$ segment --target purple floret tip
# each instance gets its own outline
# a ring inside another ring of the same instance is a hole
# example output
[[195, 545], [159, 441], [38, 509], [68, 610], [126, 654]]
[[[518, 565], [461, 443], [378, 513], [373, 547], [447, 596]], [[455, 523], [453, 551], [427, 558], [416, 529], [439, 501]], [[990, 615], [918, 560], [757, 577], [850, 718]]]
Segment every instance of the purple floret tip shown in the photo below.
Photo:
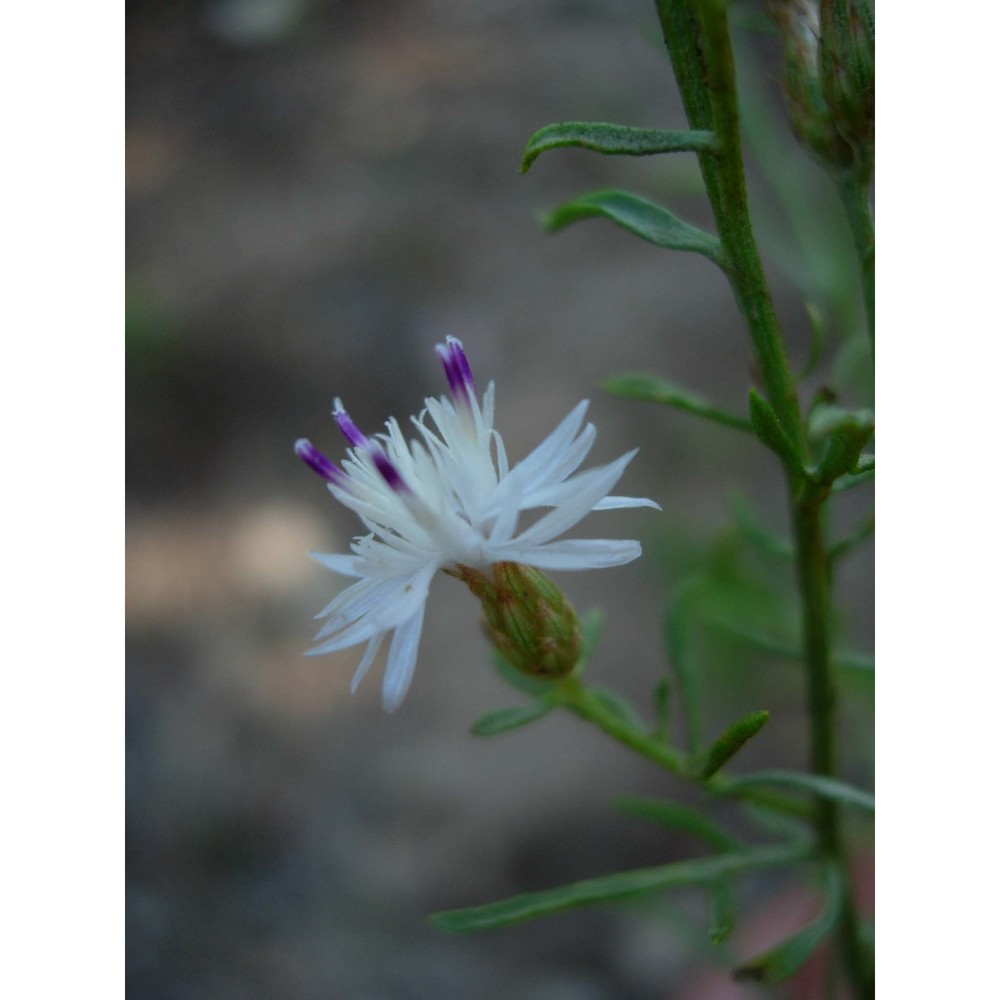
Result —
[[451, 394], [454, 400], [469, 405], [475, 393], [475, 387], [472, 373], [460, 341], [456, 338], [448, 336], [444, 345], [437, 345], [436, 350], [443, 363], [448, 381]]
[[297, 456], [303, 461], [315, 472], [327, 481], [342, 484], [347, 478], [344, 472], [335, 465], [306, 439], [300, 439], [295, 442], [294, 449]]
[[350, 444], [354, 447], [368, 448], [368, 440], [360, 431], [344, 409], [339, 399], [337, 399], [334, 406], [333, 415], [340, 429]]

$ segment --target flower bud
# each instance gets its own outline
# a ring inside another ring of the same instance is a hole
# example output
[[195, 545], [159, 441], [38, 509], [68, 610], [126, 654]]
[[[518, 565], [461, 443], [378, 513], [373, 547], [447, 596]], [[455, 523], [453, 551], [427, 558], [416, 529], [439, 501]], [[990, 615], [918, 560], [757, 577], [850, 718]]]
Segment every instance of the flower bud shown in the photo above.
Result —
[[820, 0], [820, 72], [823, 96], [835, 126], [840, 134], [853, 148], [858, 167], [867, 177], [871, 173], [873, 158], [875, 103], [875, 54], [874, 9], [872, 0]]
[[770, 0], [768, 7], [769, 14], [779, 27], [784, 42], [785, 72], [783, 88], [786, 106], [793, 130], [801, 143], [828, 167], [838, 169], [848, 166], [853, 162], [853, 152], [850, 145], [839, 132], [830, 113], [824, 94], [820, 63], [820, 13], [817, 0]]
[[559, 589], [543, 574], [532, 567], [513, 562], [498, 562], [491, 566], [492, 578], [468, 566], [459, 565], [455, 573], [481, 601], [488, 635], [495, 647], [520, 672], [536, 677], [557, 678], [567, 676], [577, 664], [581, 650], [581, 636], [575, 611]]

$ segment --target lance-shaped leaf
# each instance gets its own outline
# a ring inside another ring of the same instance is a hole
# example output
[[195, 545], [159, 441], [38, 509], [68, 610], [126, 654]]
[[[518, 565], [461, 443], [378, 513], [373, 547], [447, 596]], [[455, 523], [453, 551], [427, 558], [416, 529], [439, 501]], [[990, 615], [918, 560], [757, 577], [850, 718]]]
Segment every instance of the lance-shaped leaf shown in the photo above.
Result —
[[663, 248], [700, 253], [720, 266], [724, 266], [721, 246], [717, 238], [682, 220], [664, 208], [638, 196], [620, 190], [602, 190], [589, 193], [559, 206], [543, 220], [543, 224], [549, 231], [556, 231], [582, 219], [603, 217], [645, 240]]
[[703, 813], [693, 807], [669, 801], [636, 796], [625, 796], [616, 801], [617, 808], [625, 814], [675, 829], [691, 836], [720, 852], [739, 850], [743, 845]]
[[481, 906], [438, 913], [430, 918], [439, 928], [454, 932], [468, 932], [489, 929], [525, 921], [591, 904], [637, 897], [654, 891], [696, 885], [710, 885], [739, 874], [764, 868], [793, 864], [809, 856], [809, 848], [803, 845], [762, 848], [679, 862], [591, 879], [554, 889], [528, 893]]
[[715, 787], [716, 791], [725, 794], [755, 786], [785, 787], [806, 792], [855, 808], [871, 813], [875, 813], [875, 799], [871, 793], [832, 778], [801, 772], [778, 770], [770, 770], [735, 778], [727, 779], [724, 784]]
[[709, 925], [708, 934], [712, 944], [719, 945], [728, 937], [735, 923], [736, 910], [734, 894], [729, 884], [725, 882], [721, 882], [710, 885], [708, 893], [709, 913]]
[[803, 471], [800, 455], [792, 440], [782, 427], [774, 410], [768, 402], [752, 388], [749, 397], [749, 407], [750, 421], [754, 434], [762, 443], [776, 454], [788, 470], [794, 475], [801, 475]]
[[526, 706], [505, 708], [489, 712], [479, 718], [471, 727], [471, 734], [479, 736], [494, 736], [521, 727], [543, 717], [553, 709], [555, 703], [541, 699]]
[[822, 908], [817, 917], [803, 929], [774, 947], [742, 964], [733, 973], [737, 979], [749, 979], [771, 984], [777, 984], [792, 976], [836, 927], [845, 899], [845, 887], [843, 879], [834, 865], [826, 865], [825, 870], [825, 896]]
[[705, 753], [700, 763], [699, 775], [703, 780], [711, 777], [729, 760], [754, 736], [762, 729], [769, 719], [769, 712], [765, 710], [751, 713], [730, 725], [711, 745]]
[[685, 733], [686, 748], [691, 753], [697, 752], [701, 740], [701, 716], [700, 693], [696, 668], [692, 651], [692, 623], [694, 612], [694, 605], [702, 579], [700, 575], [694, 575], [679, 586], [663, 617], [663, 635], [670, 663], [677, 681], [678, 697]]
[[863, 449], [870, 439], [874, 429], [874, 416], [868, 409], [852, 412], [834, 406], [821, 406], [814, 410], [809, 419], [809, 434], [812, 439], [825, 442], [818, 465], [816, 477], [820, 483], [831, 483], [842, 475], [855, 473]]
[[589, 692], [605, 709], [632, 728], [642, 732], [646, 730], [646, 724], [633, 707], [625, 700], [608, 689], [597, 687], [589, 687]]
[[613, 395], [666, 405], [713, 421], [731, 427], [750, 432], [752, 428], [748, 420], [740, 416], [713, 407], [698, 394], [656, 376], [644, 374], [622, 374], [602, 382], [602, 388]]
[[713, 149], [715, 145], [714, 134], [709, 131], [663, 130], [631, 127], [607, 123], [581, 122], [564, 122], [546, 126], [534, 133], [527, 142], [521, 166], [522, 173], [526, 172], [541, 153], [560, 147], [579, 147], [605, 154], [639, 156], [688, 151], [702, 152]]

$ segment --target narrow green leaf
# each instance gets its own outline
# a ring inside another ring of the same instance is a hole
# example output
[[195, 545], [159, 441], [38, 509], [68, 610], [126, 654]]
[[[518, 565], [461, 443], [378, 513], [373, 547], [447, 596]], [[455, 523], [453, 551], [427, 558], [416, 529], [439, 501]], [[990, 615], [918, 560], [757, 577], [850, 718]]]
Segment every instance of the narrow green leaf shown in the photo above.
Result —
[[736, 778], [729, 779], [717, 790], [724, 794], [729, 794], [738, 790], [760, 785], [786, 787], [810, 793], [855, 808], [871, 813], [875, 813], [875, 801], [872, 793], [859, 789], [835, 779], [802, 772], [771, 770]]
[[700, 777], [704, 780], [709, 778], [714, 774], [727, 762], [752, 738], [762, 729], [769, 719], [769, 712], [765, 710], [751, 713], [733, 723], [717, 738], [704, 755], [700, 770]]
[[543, 220], [544, 227], [553, 232], [585, 218], [603, 217], [655, 245], [669, 249], [697, 252], [723, 267], [722, 247], [717, 238], [685, 222], [662, 207], [635, 195], [620, 190], [602, 190], [589, 193], [559, 206]]
[[789, 540], [776, 534], [760, 523], [744, 496], [737, 494], [730, 496], [730, 506], [738, 526], [743, 535], [765, 554], [789, 561], [794, 555], [794, 548]]
[[708, 419], [726, 426], [752, 432], [750, 422], [742, 417], [713, 407], [697, 394], [656, 376], [638, 373], [634, 374], [629, 373], [613, 377], [602, 383], [602, 388], [610, 394], [633, 399], [666, 405]]
[[669, 677], [663, 676], [654, 688], [653, 697], [654, 717], [655, 723], [654, 736], [664, 743], [669, 742], [670, 730], [670, 709], [671, 685]]
[[479, 718], [472, 726], [470, 731], [473, 735], [482, 736], [491, 736], [501, 734], [528, 724], [548, 714], [554, 706], [552, 702], [544, 700], [540, 700], [526, 706], [506, 708], [489, 712]]
[[615, 806], [625, 814], [675, 829], [688, 834], [720, 852], [739, 850], [744, 845], [697, 809], [683, 804], [662, 800], [636, 796], [625, 796], [616, 800]]
[[523, 156], [521, 170], [524, 174], [541, 153], [560, 147], [579, 147], [609, 155], [643, 156], [684, 151], [707, 151], [715, 148], [714, 133], [707, 131], [664, 130], [631, 127], [607, 123], [581, 122], [563, 122], [549, 125], [535, 132], [528, 140]]
[[850, 474], [843, 476], [833, 483], [831, 489], [835, 493], [844, 492], [855, 488], [873, 479], [875, 475], [874, 466], [861, 472]]
[[604, 615], [602, 609], [596, 608], [586, 612], [580, 619], [581, 649], [579, 665], [574, 672], [578, 674], [582, 668], [591, 658], [602, 635], [604, 623]]
[[689, 753], [695, 753], [701, 742], [701, 717], [700, 696], [697, 673], [691, 648], [691, 629], [694, 600], [702, 578], [697, 575], [690, 578], [680, 585], [664, 615], [663, 626], [664, 639], [670, 664], [676, 678], [686, 744]]
[[713, 945], [719, 945], [730, 935], [735, 922], [735, 903], [733, 891], [728, 883], [721, 882], [710, 885], [708, 892], [709, 914], [709, 924], [708, 935]]
[[875, 526], [875, 516], [873, 512], [852, 531], [846, 536], [830, 546], [828, 554], [830, 560], [835, 561], [848, 553], [871, 536], [874, 532]]
[[[803, 652], [800, 646], [744, 627], [720, 618], [707, 618], [706, 624], [748, 644], [762, 651], [783, 659], [796, 662], [802, 660]], [[831, 659], [834, 667], [866, 673], [874, 672], [875, 666], [872, 654], [842, 650], [832, 652]]]
[[589, 694], [600, 702], [605, 709], [633, 728], [641, 732], [645, 732], [647, 727], [645, 722], [628, 702], [608, 689], [596, 687], [588, 687]]
[[825, 868], [825, 897], [822, 909], [815, 919], [798, 932], [767, 951], [742, 964], [733, 973], [736, 979], [749, 979], [773, 985], [782, 982], [794, 974], [831, 933], [835, 929], [844, 904], [846, 892], [843, 880], [835, 866], [828, 864]]
[[792, 474], [798, 476], [803, 472], [800, 456], [795, 446], [782, 427], [775, 412], [769, 403], [752, 388], [749, 397], [749, 406], [750, 422], [755, 436], [768, 448], [773, 451]]
[[810, 323], [811, 335], [808, 357], [799, 374], [800, 379], [809, 375], [815, 368], [821, 358], [827, 339], [827, 325], [826, 318], [820, 306], [813, 302], [807, 302], [805, 306]]
[[684, 861], [591, 879], [554, 889], [528, 893], [481, 906], [443, 912], [432, 916], [431, 920], [442, 929], [460, 933], [489, 929], [529, 920], [595, 903], [626, 899], [659, 890], [696, 885], [708, 885], [742, 873], [765, 868], [793, 864], [808, 857], [810, 849], [802, 845], [761, 848]]
[[874, 454], [864, 453], [859, 458], [855, 468], [851, 470], [853, 475], [861, 475], [868, 472], [874, 472], [875, 468], [875, 458]]
[[516, 690], [533, 697], [538, 697], [550, 692], [554, 686], [554, 682], [522, 673], [516, 668], [498, 651], [494, 650], [491, 657], [495, 668], [502, 679]]

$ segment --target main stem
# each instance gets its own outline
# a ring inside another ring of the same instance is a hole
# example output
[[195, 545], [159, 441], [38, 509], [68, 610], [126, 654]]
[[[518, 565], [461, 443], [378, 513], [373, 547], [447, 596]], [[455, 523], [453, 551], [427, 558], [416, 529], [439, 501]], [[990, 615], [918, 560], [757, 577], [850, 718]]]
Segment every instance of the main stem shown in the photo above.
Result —
[[[739, 125], [735, 72], [725, 7], [713, 0], [656, 0], [661, 24], [691, 128], [713, 130], [717, 141], [716, 151], [698, 155], [723, 250], [729, 281], [747, 325], [765, 392], [778, 418], [805, 466], [809, 458], [795, 385], [755, 241], [747, 201]], [[786, 470], [793, 523], [796, 563], [802, 603], [803, 645], [811, 726], [810, 765], [814, 774], [833, 777], [835, 769], [836, 687], [831, 664], [829, 628], [828, 559], [822, 520], [822, 505], [830, 490], [812, 485], [803, 474]], [[872, 980], [864, 958], [853, 901], [847, 892], [841, 923], [841, 954], [857, 998], [873, 994]], [[814, 818], [818, 850], [839, 868], [849, 886], [849, 871], [842, 839], [839, 809], [835, 802], [816, 798]], [[861, 214], [851, 220], [858, 245], [865, 236]], [[851, 203], [857, 210], [860, 203], [851, 190]]]

